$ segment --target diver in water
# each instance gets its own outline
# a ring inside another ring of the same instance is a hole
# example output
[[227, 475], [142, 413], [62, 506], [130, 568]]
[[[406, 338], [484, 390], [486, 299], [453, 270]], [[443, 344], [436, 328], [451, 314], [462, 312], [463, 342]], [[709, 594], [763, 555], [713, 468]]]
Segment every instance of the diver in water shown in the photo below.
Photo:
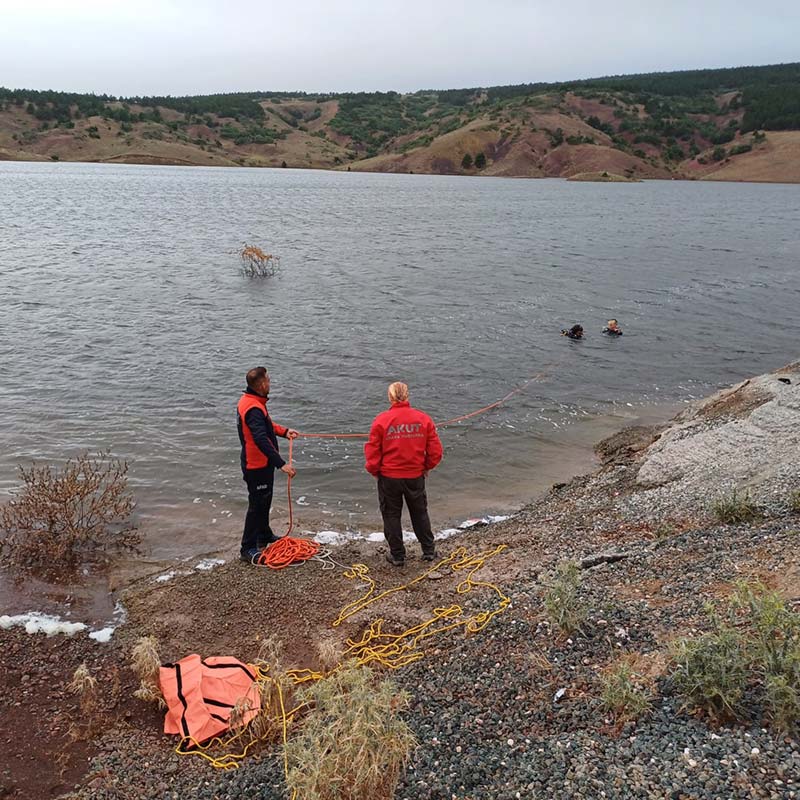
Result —
[[623, 331], [619, 327], [617, 319], [611, 319], [607, 321], [607, 326], [603, 328], [602, 333], [609, 336], [619, 336], [623, 335]]
[[578, 340], [583, 339], [583, 327], [579, 324], [575, 324], [568, 330], [561, 329], [561, 335], [565, 336], [571, 339]]

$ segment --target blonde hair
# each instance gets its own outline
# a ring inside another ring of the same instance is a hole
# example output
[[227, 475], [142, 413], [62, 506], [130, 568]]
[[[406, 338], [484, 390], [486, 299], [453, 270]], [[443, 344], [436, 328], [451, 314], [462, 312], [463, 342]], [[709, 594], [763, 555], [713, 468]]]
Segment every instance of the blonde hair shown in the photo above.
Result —
[[391, 402], [401, 402], [408, 401], [409, 397], [409, 392], [408, 387], [404, 382], [395, 381], [388, 388], [388, 397]]

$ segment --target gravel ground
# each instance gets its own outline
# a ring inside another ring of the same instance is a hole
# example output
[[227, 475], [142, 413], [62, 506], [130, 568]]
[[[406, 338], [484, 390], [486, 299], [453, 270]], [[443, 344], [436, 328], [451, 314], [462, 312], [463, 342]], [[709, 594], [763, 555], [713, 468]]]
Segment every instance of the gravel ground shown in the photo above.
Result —
[[[758, 709], [751, 724], [717, 728], [684, 712], [661, 675], [665, 641], [702, 627], [704, 602], [719, 596], [722, 588], [743, 574], [757, 574], [775, 583], [790, 577], [800, 594], [800, 550], [796, 547], [800, 518], [790, 517], [755, 525], [696, 529], [660, 541], [642, 540], [627, 546], [625, 559], [583, 570], [581, 592], [589, 614], [583, 631], [566, 640], [551, 629], [541, 610], [543, 570], [512, 582], [513, 607], [479, 635], [446, 634], [435, 641], [423, 660], [393, 675], [413, 698], [407, 718], [420, 742], [395, 796], [404, 800], [462, 800], [526, 798], [800, 798], [800, 742], [779, 736], [758, 725]], [[156, 732], [128, 729], [109, 737], [77, 797], [104, 800], [127, 798], [287, 798], [279, 753], [267, 752], [246, 761], [240, 769], [227, 773], [216, 772], [195, 759], [176, 757]], [[653, 664], [653, 709], [643, 717], [619, 730], [599, 707], [598, 671], [625, 655], [637, 658], [637, 669]], [[490, 607], [484, 595], [463, 604], [471, 612]]]
[[[664, 673], [669, 643], [677, 637], [698, 634], [707, 625], [704, 604], [725, 597], [736, 579], [757, 578], [780, 591], [800, 610], [800, 517], [787, 511], [786, 498], [799, 487], [796, 458], [764, 470], [756, 492], [771, 516], [746, 525], [722, 526], [710, 519], [709, 506], [736, 473], [724, 459], [716, 461], [701, 481], [692, 455], [694, 488], [689, 491], [682, 476], [652, 489], [636, 483], [639, 470], [648, 457], [648, 446], [666, 430], [640, 429], [603, 448], [604, 469], [560, 487], [507, 522], [469, 532], [440, 546], [444, 554], [462, 544], [473, 551], [504, 543], [509, 547], [480, 573], [511, 595], [512, 607], [476, 636], [453, 631], [431, 641], [424, 659], [392, 675], [413, 698], [406, 716], [419, 742], [395, 796], [399, 800], [510, 800], [514, 798], [655, 798], [734, 800], [800, 800], [800, 741], [764, 728], [762, 708], [752, 701], [747, 722], [719, 728], [681, 708]], [[106, 736], [89, 772], [72, 797], [76, 800], [121, 800], [125, 798], [287, 798], [280, 754], [264, 750], [245, 761], [239, 770], [220, 774], [197, 759], [177, 757], [157, 730], [122, 724]], [[269, 599], [257, 629], [286, 628], [304, 603], [311, 614], [297, 623], [296, 655], [308, 651], [336, 610], [352, 596], [352, 586], [318, 582], [310, 572], [297, 571], [288, 582], [268, 581], [233, 564], [177, 584], [175, 593], [184, 593], [183, 606], [171, 601], [173, 586], [150, 590], [132, 605], [132, 626], [168, 636], [171, 628], [206, 612], [193, 591], [222, 597], [233, 613], [243, 613], [262, 597]], [[559, 561], [585, 559], [601, 553], [618, 559], [582, 568], [581, 598], [588, 612], [581, 631], [566, 639], [549, 625], [542, 607], [543, 585]], [[619, 726], [601, 708], [599, 675], [622, 658], [631, 663], [649, 686], [653, 706], [638, 721]], [[714, 431], [759, 410], [762, 426], [772, 377], [750, 395], [746, 389], [700, 405], [683, 418], [708, 447]], [[453, 580], [431, 581], [380, 610], [390, 621], [408, 623], [431, 607], [453, 602]], [[197, 631], [181, 627], [169, 649], [181, 653], [195, 640], [207, 647], [230, 639], [243, 657], [248, 635], [235, 626], [216, 622]], [[382, 587], [399, 576], [373, 553], [347, 553], [374, 564], [374, 575]], [[491, 607], [492, 597], [481, 593], [462, 598], [462, 605], [473, 611]], [[366, 621], [366, 616], [336, 631], [338, 636], [350, 635]], [[770, 462], [770, 449], [749, 456]], [[405, 581], [421, 565], [406, 566]], [[779, 414], [794, 413], [784, 402]], [[685, 428], [673, 441], [685, 442]], [[158, 620], [159, 609], [173, 603]], [[691, 453], [683, 442], [677, 452]]]

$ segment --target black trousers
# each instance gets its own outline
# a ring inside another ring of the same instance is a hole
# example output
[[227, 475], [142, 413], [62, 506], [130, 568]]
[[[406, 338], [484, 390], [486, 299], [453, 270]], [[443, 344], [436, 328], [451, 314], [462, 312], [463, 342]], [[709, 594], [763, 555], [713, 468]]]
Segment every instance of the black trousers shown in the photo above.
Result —
[[245, 520], [241, 544], [242, 553], [257, 548], [261, 548], [274, 538], [269, 522], [269, 518], [273, 496], [274, 474], [274, 468], [267, 467], [261, 469], [245, 470], [244, 477], [248, 490], [248, 508]]
[[434, 539], [427, 509], [427, 500], [424, 475], [413, 479], [392, 478], [379, 476], [377, 481], [379, 503], [384, 525], [384, 533], [393, 558], [405, 559], [405, 548], [403, 543], [401, 517], [404, 499], [408, 509], [414, 532], [422, 548], [423, 554], [432, 554], [435, 549]]

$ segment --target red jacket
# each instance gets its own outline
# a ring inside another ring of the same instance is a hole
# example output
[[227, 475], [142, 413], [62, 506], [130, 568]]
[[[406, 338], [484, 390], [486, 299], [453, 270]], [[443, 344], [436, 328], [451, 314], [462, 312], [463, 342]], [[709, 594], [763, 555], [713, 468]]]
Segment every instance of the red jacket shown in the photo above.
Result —
[[392, 478], [416, 478], [433, 469], [441, 461], [443, 452], [434, 422], [427, 414], [410, 406], [408, 401], [393, 403], [390, 409], [378, 415], [373, 422], [368, 441], [365, 445], [366, 470], [375, 476], [381, 475]]

